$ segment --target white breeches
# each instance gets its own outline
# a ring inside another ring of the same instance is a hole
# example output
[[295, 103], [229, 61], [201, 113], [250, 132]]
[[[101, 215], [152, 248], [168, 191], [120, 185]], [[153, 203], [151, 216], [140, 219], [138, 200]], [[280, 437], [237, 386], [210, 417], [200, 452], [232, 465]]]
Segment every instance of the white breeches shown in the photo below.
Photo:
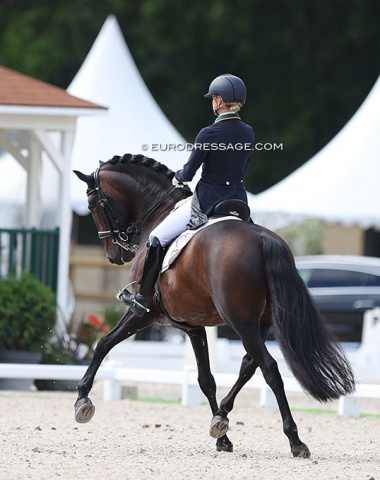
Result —
[[177, 208], [176, 208], [159, 224], [153, 229], [149, 236], [149, 241], [154, 237], [158, 238], [162, 246], [168, 245], [173, 239], [186, 230], [186, 226], [190, 219], [191, 213], [191, 197], [189, 197], [186, 202], [185, 202]]

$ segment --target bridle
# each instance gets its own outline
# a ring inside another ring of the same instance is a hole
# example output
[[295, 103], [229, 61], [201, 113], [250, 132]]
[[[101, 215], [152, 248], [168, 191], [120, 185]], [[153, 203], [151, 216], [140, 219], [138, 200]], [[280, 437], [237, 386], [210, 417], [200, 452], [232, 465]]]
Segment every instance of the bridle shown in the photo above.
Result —
[[139, 247], [138, 243], [131, 243], [141, 234], [141, 229], [144, 223], [159, 207], [164, 199], [168, 197], [177, 187], [173, 186], [157, 199], [153, 206], [148, 209], [139, 219], [122, 227], [122, 220], [116, 210], [108, 200], [100, 185], [99, 173], [101, 166], [93, 173], [94, 183], [94, 188], [87, 190], [87, 197], [94, 193], [97, 194], [99, 206], [102, 208], [103, 218], [108, 229], [104, 231], [98, 231], [98, 236], [100, 240], [111, 238], [113, 243], [119, 246], [126, 251], [130, 253], [135, 254]]

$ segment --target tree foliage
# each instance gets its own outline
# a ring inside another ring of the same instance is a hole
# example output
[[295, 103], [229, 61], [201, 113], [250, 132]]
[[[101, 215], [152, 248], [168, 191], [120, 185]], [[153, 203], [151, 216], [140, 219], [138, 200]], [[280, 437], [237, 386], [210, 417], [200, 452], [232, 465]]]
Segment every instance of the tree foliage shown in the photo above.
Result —
[[200, 1], [134, 0], [111, 0], [100, 2], [79, 0], [4, 0], [0, 7], [0, 64], [65, 88], [69, 85], [87, 54], [108, 14], [115, 14], [139, 69], [150, 90], [167, 116], [188, 141], [192, 141], [200, 128], [212, 122], [213, 118], [209, 103], [203, 97], [211, 80], [220, 73], [230, 72], [242, 77], [248, 86], [248, 102], [242, 113], [243, 119], [254, 127], [258, 142], [283, 143], [283, 150], [255, 152], [248, 173], [248, 189], [253, 192], [264, 190], [290, 173], [324, 146], [343, 126], [359, 107], [379, 75], [380, 41], [378, 30], [380, 3], [376, 0], [338, 0], [334, 2], [290, 0], [279, 2], [271, 0]]

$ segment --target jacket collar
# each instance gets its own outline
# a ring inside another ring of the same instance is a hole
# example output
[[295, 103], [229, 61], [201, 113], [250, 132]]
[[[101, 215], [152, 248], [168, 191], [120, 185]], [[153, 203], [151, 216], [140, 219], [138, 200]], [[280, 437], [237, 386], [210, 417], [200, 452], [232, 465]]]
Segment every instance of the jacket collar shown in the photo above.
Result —
[[233, 112], [226, 112], [228, 113], [223, 113], [218, 116], [215, 120], [214, 123], [216, 123], [223, 120], [232, 119], [239, 119], [240, 121], [240, 118], [238, 114]]

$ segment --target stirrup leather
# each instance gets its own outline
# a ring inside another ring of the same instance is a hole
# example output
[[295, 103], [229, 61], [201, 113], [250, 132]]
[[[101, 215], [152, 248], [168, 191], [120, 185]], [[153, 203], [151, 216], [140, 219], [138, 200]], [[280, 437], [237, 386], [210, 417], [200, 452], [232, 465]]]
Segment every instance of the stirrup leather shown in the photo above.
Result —
[[125, 303], [130, 306], [131, 311], [140, 317], [151, 310], [148, 307], [149, 301], [154, 289], [160, 270], [165, 251], [165, 248], [161, 246], [159, 239], [155, 237], [153, 237], [147, 247], [147, 251], [145, 259], [144, 268], [140, 283], [140, 292], [136, 294], [129, 293], [126, 286], [118, 295], [118, 298]]

